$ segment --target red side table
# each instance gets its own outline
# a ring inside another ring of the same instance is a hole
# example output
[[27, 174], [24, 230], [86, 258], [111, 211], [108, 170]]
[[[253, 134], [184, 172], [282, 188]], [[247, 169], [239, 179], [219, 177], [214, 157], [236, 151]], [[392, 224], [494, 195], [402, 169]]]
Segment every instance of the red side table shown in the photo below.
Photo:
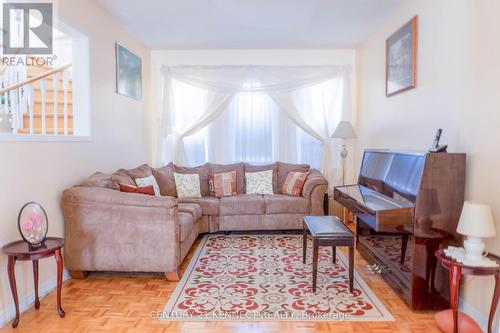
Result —
[[9, 243], [2, 247], [2, 252], [8, 256], [8, 272], [10, 285], [16, 309], [16, 316], [11, 326], [15, 328], [18, 326], [20, 314], [19, 313], [19, 307], [14, 268], [16, 261], [24, 261], [31, 260], [33, 264], [34, 283], [35, 293], [35, 309], [39, 309], [40, 304], [38, 294], [38, 260], [55, 255], [57, 266], [57, 307], [58, 313], [61, 318], [64, 317], [65, 313], [61, 306], [61, 290], [62, 284], [63, 262], [61, 250], [64, 245], [64, 238], [48, 237], [46, 240], [44, 245], [31, 250], [28, 248], [28, 244], [22, 240]]
[[[488, 323], [488, 333], [492, 333], [493, 326], [493, 321], [500, 296], [500, 267], [483, 267], [467, 266], [454, 260], [454, 259], [447, 257], [444, 252], [444, 249], [440, 249], [434, 253], [443, 266], [449, 270], [450, 294], [450, 303], [453, 313], [454, 329], [454, 333], [458, 333], [458, 306], [461, 275], [495, 275], [495, 286], [490, 311]], [[490, 259], [495, 260], [500, 264], [500, 258], [493, 256], [488, 256]]]

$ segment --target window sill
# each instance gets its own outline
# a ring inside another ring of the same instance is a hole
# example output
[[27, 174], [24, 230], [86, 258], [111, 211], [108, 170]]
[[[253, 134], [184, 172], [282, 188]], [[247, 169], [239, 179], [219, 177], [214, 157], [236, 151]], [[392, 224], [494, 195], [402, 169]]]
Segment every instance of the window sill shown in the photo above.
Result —
[[9, 134], [3, 133], [5, 134], [0, 134], [0, 142], [92, 142], [92, 136], [75, 136], [53, 135], [37, 135], [15, 134]]

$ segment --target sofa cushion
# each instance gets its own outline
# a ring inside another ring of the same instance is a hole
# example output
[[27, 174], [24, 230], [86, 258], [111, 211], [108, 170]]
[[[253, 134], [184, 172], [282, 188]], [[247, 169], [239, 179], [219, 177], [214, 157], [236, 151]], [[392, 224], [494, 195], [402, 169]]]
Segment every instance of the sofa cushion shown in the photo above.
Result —
[[281, 194], [284, 183], [289, 172], [309, 172], [310, 168], [310, 166], [306, 164], [292, 164], [280, 162], [278, 162], [277, 180], [278, 190], [273, 193], [277, 193]]
[[215, 216], [219, 215], [219, 211], [220, 199], [215, 197], [204, 197], [200, 198], [179, 198], [178, 201], [180, 203], [194, 203], [198, 204], [201, 208], [202, 212], [202, 214], [206, 216], [208, 215]]
[[244, 194], [242, 195], [232, 196], [228, 197], [224, 197], [220, 199], [220, 206], [219, 213], [221, 216], [240, 215], [252, 215], [265, 214], [265, 203], [263, 195], [250, 195]]
[[199, 174], [200, 187], [201, 195], [204, 196], [210, 196], [208, 180], [209, 169], [207, 165], [203, 165], [195, 167], [185, 167], [174, 165], [173, 164], [174, 170], [174, 172], [181, 174], [195, 174], [193, 173]]
[[160, 188], [160, 192], [162, 196], [177, 196], [175, 181], [173, 174], [174, 170], [173, 165], [167, 165], [160, 168], [152, 168], [152, 172]]
[[112, 175], [103, 173], [101, 172], [96, 172], [82, 182], [81, 182], [79, 186], [88, 187], [101, 187], [118, 190], [119, 189], [118, 182], [114, 179]]
[[259, 172], [269, 170], [273, 170], [273, 193], [278, 193], [278, 163], [276, 163], [265, 165], [253, 165], [246, 163], [244, 164], [245, 172]]
[[289, 214], [296, 213], [305, 214], [309, 214], [311, 210], [310, 204], [310, 200], [303, 197], [299, 197], [286, 195], [265, 195], [264, 197], [266, 209], [266, 214]]
[[178, 208], [179, 212], [182, 212], [191, 214], [195, 221], [202, 217], [202, 210], [199, 204], [195, 203], [178, 203]]
[[125, 169], [120, 169], [118, 170], [112, 174], [112, 178], [118, 183], [116, 184], [120, 183], [132, 186], [136, 186], [136, 184], [134, 180], [130, 176]]
[[196, 226], [196, 221], [190, 213], [184, 212], [180, 212], [176, 215], [178, 216], [180, 232], [180, 241], [183, 242], [186, 240], [192, 231]]
[[[242, 194], [246, 192], [244, 188], [245, 184], [244, 182], [245, 180], [244, 172], [245, 172], [243, 163], [239, 163], [227, 165], [207, 163], [209, 170], [209, 181], [212, 181], [214, 178], [214, 174], [225, 173], [233, 171], [236, 171], [236, 185], [238, 194]], [[211, 190], [210, 193], [211, 196], [215, 196], [214, 190]]]
[[137, 178], [144, 178], [153, 175], [152, 173], [152, 169], [148, 164], [144, 164], [134, 169], [130, 169], [126, 170], [127, 173], [131, 178], [135, 180]]

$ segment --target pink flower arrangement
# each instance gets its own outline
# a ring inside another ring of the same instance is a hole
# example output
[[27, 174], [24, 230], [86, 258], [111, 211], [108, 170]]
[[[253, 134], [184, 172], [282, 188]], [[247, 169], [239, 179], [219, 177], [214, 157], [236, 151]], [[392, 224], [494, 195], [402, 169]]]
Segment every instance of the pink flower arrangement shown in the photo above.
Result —
[[43, 217], [42, 214], [36, 212], [32, 212], [28, 219], [21, 222], [21, 227], [23, 231], [27, 233], [27, 240], [31, 243], [37, 243], [41, 242], [44, 236], [42, 230]]
[[33, 225], [33, 221], [30, 219], [23, 221], [22, 223], [22, 228], [27, 231], [32, 229]]
[[40, 213], [32, 212], [31, 217], [32, 222], [33, 220], [33, 224], [38, 226], [42, 224], [43, 219], [42, 215]]

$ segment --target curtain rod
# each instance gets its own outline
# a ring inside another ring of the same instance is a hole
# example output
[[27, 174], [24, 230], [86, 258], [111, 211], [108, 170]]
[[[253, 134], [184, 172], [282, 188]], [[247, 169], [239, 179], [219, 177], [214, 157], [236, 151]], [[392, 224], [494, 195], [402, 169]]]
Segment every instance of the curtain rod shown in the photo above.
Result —
[[201, 69], [199, 70], [208, 69], [243, 69], [262, 68], [285, 69], [302, 68], [321, 69], [319, 68], [342, 70], [347, 72], [351, 72], [352, 66], [350, 65], [255, 65], [251, 64], [247, 65], [186, 65], [181, 64], [177, 65], [170, 66], [166, 65], [161, 65], [161, 72], [167, 71], [171, 69]]

